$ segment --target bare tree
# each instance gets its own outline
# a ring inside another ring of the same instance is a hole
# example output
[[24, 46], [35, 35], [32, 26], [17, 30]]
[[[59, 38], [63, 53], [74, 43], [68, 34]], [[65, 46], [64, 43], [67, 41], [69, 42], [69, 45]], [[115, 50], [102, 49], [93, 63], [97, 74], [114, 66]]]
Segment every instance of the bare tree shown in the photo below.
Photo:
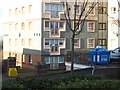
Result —
[[[70, 5], [69, 6], [70, 2], [68, 1], [61, 2], [63, 3], [64, 11], [64, 13], [67, 25], [68, 25], [72, 33], [71, 38], [71, 44], [72, 42], [71, 49], [71, 54], [72, 52], [71, 57], [71, 74], [73, 74], [73, 70], [74, 66], [73, 68], [74, 62], [74, 52], [75, 54], [74, 49], [75, 36], [80, 34], [80, 33], [83, 29], [84, 24], [86, 20], [89, 15], [93, 10], [98, 3], [98, 2], [94, 0], [90, 1], [92, 0], [72, 0], [72, 4], [74, 5], [73, 15], [71, 16], [70, 10], [71, 12], [71, 7], [69, 7]], [[72, 27], [72, 20], [73, 22], [74, 25]], [[78, 6], [79, 5], [81, 6]]]

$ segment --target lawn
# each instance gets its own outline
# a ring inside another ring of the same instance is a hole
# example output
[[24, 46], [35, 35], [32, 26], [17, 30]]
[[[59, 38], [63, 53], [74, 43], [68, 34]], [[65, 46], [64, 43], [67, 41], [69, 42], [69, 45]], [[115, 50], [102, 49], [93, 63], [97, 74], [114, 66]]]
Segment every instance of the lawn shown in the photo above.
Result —
[[29, 74], [34, 72], [34, 70], [28, 69], [18, 69], [18, 73], [21, 74]]

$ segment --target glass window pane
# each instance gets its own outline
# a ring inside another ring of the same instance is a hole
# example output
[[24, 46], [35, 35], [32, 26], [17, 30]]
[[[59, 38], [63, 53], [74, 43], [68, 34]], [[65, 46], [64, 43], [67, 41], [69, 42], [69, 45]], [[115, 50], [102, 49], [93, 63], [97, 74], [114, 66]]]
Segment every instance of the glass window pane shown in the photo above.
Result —
[[49, 28], [54, 28], [54, 22], [51, 22], [51, 27]]
[[49, 40], [47, 38], [45, 41], [45, 45], [49, 45]]
[[45, 5], [45, 10], [47, 11], [51, 10], [51, 4], [47, 3]]
[[65, 57], [61, 56], [59, 58], [59, 63], [63, 63], [64, 62], [64, 58]]
[[63, 28], [64, 23], [62, 22], [60, 22], [60, 28]]
[[45, 27], [49, 27], [49, 21], [45, 21]]
[[45, 56], [45, 60], [46, 64], [50, 63], [50, 60], [48, 56]]

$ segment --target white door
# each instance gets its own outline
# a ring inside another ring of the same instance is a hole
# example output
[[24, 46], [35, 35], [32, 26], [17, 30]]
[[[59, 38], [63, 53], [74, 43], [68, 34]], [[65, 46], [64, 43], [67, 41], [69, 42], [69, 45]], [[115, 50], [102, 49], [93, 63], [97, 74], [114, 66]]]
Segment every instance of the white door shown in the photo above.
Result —
[[58, 57], [50, 57], [50, 69], [58, 69], [58, 65], [59, 67], [58, 62]]

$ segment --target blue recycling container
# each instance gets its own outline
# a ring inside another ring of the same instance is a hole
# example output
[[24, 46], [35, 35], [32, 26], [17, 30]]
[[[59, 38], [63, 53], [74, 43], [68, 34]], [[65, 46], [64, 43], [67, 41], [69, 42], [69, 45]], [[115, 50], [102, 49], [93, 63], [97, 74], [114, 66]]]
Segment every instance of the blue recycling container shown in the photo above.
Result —
[[87, 52], [88, 58], [88, 62], [95, 64], [109, 64], [110, 60], [110, 52], [109, 51], [105, 49], [100, 46], [98, 46], [94, 49], [88, 50]]

